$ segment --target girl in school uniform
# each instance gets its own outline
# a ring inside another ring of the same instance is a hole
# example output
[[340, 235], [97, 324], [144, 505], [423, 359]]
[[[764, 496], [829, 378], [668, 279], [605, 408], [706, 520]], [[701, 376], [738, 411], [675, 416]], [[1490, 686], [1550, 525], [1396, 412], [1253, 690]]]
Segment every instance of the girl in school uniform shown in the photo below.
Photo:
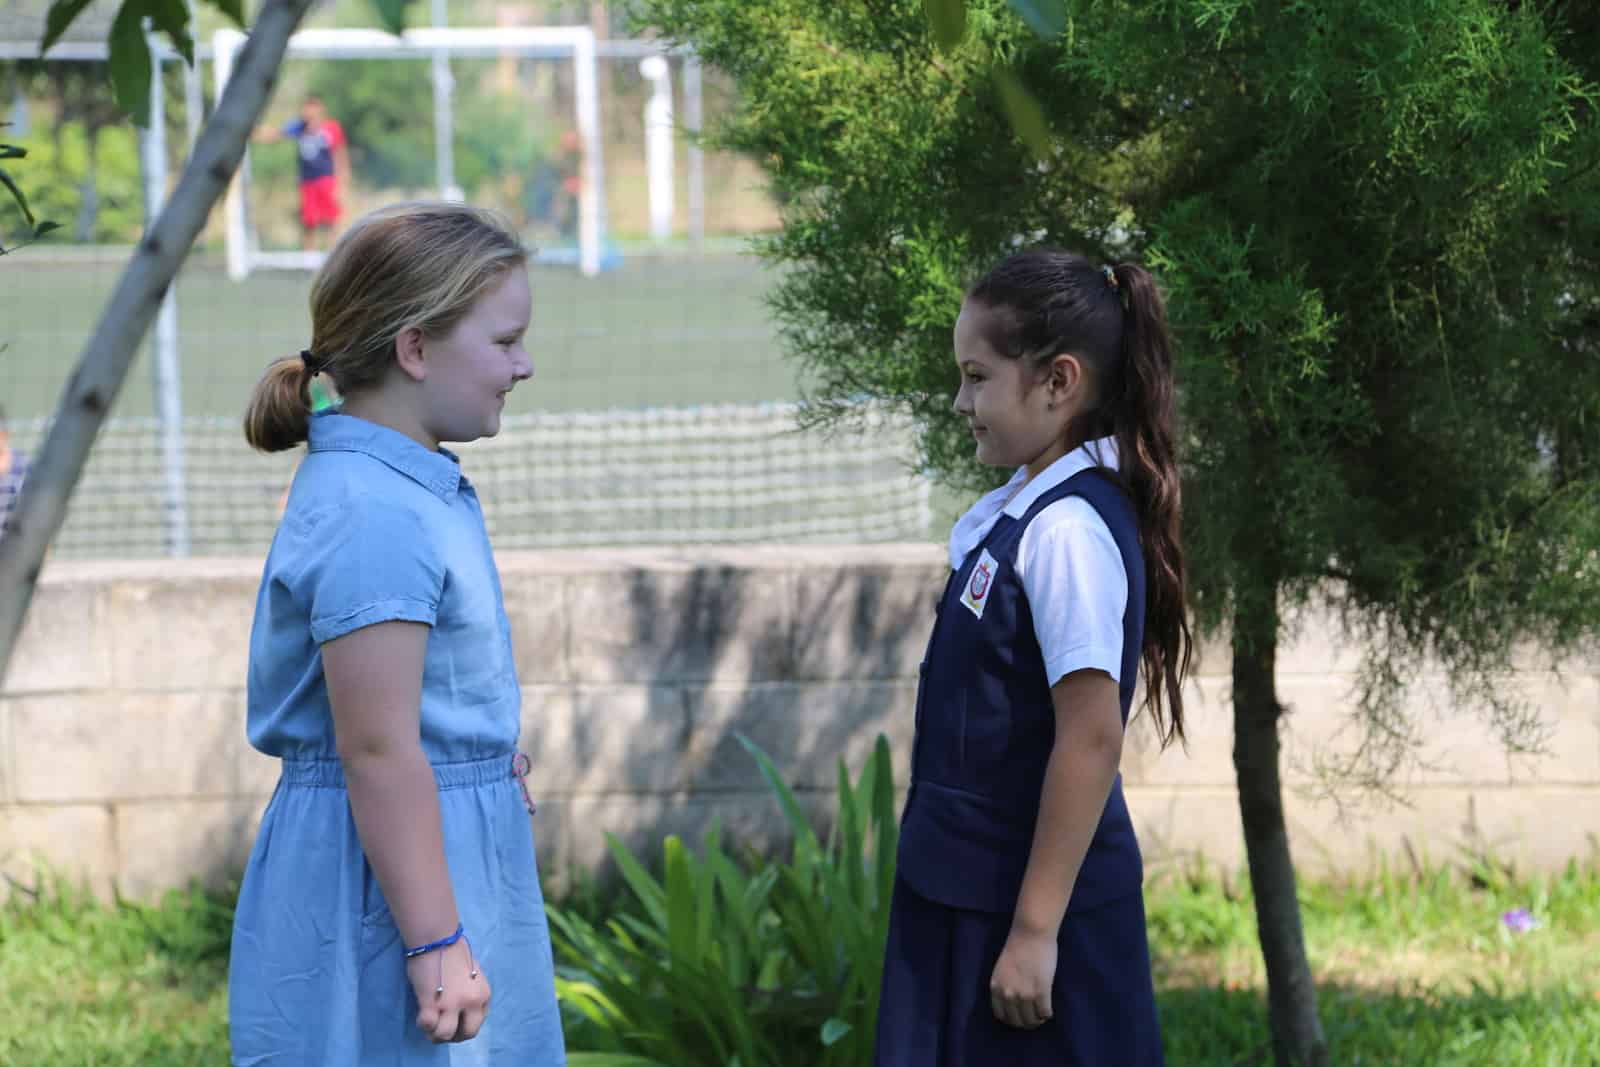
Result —
[[[229, 1006], [233, 1064], [553, 1067], [565, 1061], [548, 935], [517, 741], [521, 702], [501, 588], [477, 495], [446, 443], [495, 435], [507, 394], [533, 371], [523, 342], [532, 312], [524, 248], [496, 219], [460, 204], [419, 204], [386, 209], [360, 220], [336, 245], [311, 288], [312, 343], [299, 357], [274, 362], [254, 391], [245, 420], [246, 437], [255, 448], [276, 452], [309, 441], [266, 562], [250, 638], [247, 698], [248, 738], [258, 750], [282, 760], [282, 776], [263, 818], [238, 901], [230, 969]], [[320, 373], [332, 379], [343, 405], [313, 414], [309, 383]]]
[[1134, 264], [1098, 267], [1076, 254], [1032, 249], [1007, 258], [971, 288], [954, 329], [960, 383], [954, 409], [969, 422], [980, 462], [1016, 469], [1008, 484], [984, 497], [954, 525], [949, 546], [952, 573], [939, 605], [919, 686], [911, 783], [903, 816], [876, 1040], [877, 1067], [1155, 1067], [1163, 1063], [1143, 911], [1141, 861], [1117, 769], [1140, 664], [1145, 671], [1145, 701], [1165, 742], [1184, 736], [1180, 686], [1189, 658], [1173, 426], [1172, 358], [1162, 300], [1149, 274]]

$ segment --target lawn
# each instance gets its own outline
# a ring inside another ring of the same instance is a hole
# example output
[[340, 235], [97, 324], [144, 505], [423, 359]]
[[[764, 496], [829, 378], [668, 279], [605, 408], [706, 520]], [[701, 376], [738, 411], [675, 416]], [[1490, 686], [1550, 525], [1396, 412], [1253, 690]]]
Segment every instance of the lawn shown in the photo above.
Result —
[[[1336, 1064], [1451, 1067], [1584, 1067], [1600, 1059], [1600, 865], [1574, 865], [1557, 876], [1527, 879], [1484, 865], [1385, 875], [1351, 883], [1312, 882], [1302, 889], [1308, 944], [1320, 982], [1323, 1016]], [[175, 892], [157, 904], [99, 905], [71, 890], [57, 888], [34, 894], [17, 890], [0, 910], [0, 987], [7, 991], [7, 1010], [0, 1018], [0, 1062], [12, 1067], [155, 1067], [226, 1064], [226, 962], [232, 899], [227, 893]], [[1266, 1065], [1264, 997], [1249, 894], [1223, 878], [1158, 876], [1147, 894], [1168, 1062], [1177, 1067]], [[1520, 933], [1505, 922], [1504, 914], [1526, 908], [1537, 926]]]
[[[589, 279], [566, 267], [536, 267], [532, 273], [535, 312], [530, 346], [536, 377], [512, 396], [507, 414], [787, 400], [796, 396], [795, 367], [781, 357], [779, 340], [763, 300], [773, 275], [752, 257], [726, 252], [679, 258], [626, 256], [619, 267]], [[196, 255], [186, 264], [176, 285], [184, 414], [237, 417], [262, 369], [273, 359], [298, 352], [309, 344], [308, 273], [262, 271], [241, 282], [229, 281], [219, 255]], [[119, 275], [123, 256], [31, 248], [7, 265], [0, 295], [0, 397], [13, 420], [49, 414]], [[113, 411], [116, 416], [149, 416], [154, 410], [147, 342]]]
[[[904, 427], [870, 437], [797, 436], [792, 417], [763, 406], [797, 397], [797, 366], [786, 358], [764, 299], [774, 275], [753, 258], [724, 249], [700, 255], [626, 255], [618, 267], [589, 279], [566, 267], [533, 268], [534, 314], [529, 346], [536, 372], [507, 399], [505, 430], [496, 440], [458, 449], [483, 499], [495, 545], [500, 549], [650, 542], [915, 540], [943, 534], [942, 521], [930, 530], [910, 468], [916, 452]], [[264, 458], [246, 447], [238, 423], [252, 386], [267, 363], [310, 344], [306, 273], [259, 272], [235, 284], [214, 254], [191, 258], [176, 284], [183, 410], [184, 514], [192, 554], [260, 556], [272, 538], [280, 499], [300, 452]], [[38, 450], [49, 414], [121, 268], [120, 254], [33, 249], [6, 274], [0, 323], [0, 402], [10, 419], [14, 444], [30, 455]], [[61, 558], [151, 557], [168, 553], [166, 453], [154, 410], [148, 342], [96, 443], [55, 548]]]

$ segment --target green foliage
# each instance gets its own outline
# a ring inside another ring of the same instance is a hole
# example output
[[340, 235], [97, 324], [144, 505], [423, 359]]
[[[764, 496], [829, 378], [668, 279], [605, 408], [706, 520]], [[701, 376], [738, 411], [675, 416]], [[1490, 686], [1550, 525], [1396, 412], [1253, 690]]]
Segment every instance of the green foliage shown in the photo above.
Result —
[[142, 231], [143, 207], [136, 134], [127, 126], [110, 126], [96, 130], [91, 170], [90, 131], [81, 120], [64, 122], [56, 133], [37, 125], [20, 144], [27, 150], [29, 164], [34, 176], [33, 205], [39, 215], [66, 223], [79, 217], [86, 186], [92, 186], [96, 206], [91, 227], [81, 236], [90, 242], [133, 243]]
[[934, 39], [942, 50], [951, 51], [961, 43], [966, 33], [966, 0], [924, 0], [924, 8]]
[[[1600, 943], [1592, 918], [1600, 909], [1600, 865], [1575, 862], [1551, 875], [1527, 876], [1496, 857], [1470, 854], [1405, 870], [1381, 865], [1371, 876], [1302, 882], [1308, 944], [1321, 981], [1322, 1010], [1336, 1062], [1438, 1067], [1533, 1067], [1600, 1062], [1600, 998], [1592, 963]], [[12, 887], [0, 906], [0, 981], [12, 1010], [0, 1019], [0, 1063], [59, 1067], [210, 1067], [227, 1062], [226, 961], [235, 889], [171, 891], [156, 902], [101, 904], [63, 880]], [[1145, 892], [1166, 1053], [1173, 1064], [1261, 1063], [1267, 1040], [1260, 1021], [1261, 964], [1252, 951], [1253, 903], [1248, 889], [1208, 871], [1154, 872]], [[568, 1020], [571, 1067], [712, 1067], [703, 1059], [667, 1060], [598, 1049], [603, 1032]], [[611, 923], [645, 915], [636, 897], [615, 901], [591, 886], [578, 897], [553, 903], [553, 910], [581, 915], [609, 941]], [[1529, 909], [1542, 924], [1529, 934], [1511, 935], [1499, 916], [1516, 906]], [[809, 1044], [776, 1063], [816, 1063]]]
[[[30, 238], [36, 239], [59, 227], [58, 223], [39, 220], [32, 209], [23, 190], [5, 168], [0, 167], [0, 187], [4, 188], [21, 214]], [[15, 160], [24, 158], [29, 154], [25, 146], [0, 142], [0, 161]], [[14, 250], [15, 246], [7, 248], [5, 243], [6, 235], [0, 231], [0, 256]]]
[[[742, 737], [785, 813], [795, 841], [789, 858], [769, 862], [755, 855], [740, 860], [725, 850], [715, 826], [706, 836], [697, 858], [673, 835], [663, 842], [662, 878], [656, 879], [617, 839], [607, 838], [617, 866], [633, 896], [633, 906], [599, 924], [571, 909], [549, 908], [570, 1047], [600, 1054], [645, 1056], [645, 1063], [830, 1067], [870, 1063], [897, 836], [897, 815], [887, 742], [882, 737], [854, 784], [840, 761], [837, 821], [826, 843], [819, 839], [803, 809], [768, 757]], [[576, 1052], [572, 1063], [595, 1067], [624, 1060], [586, 1059]]]
[[9, 900], [0, 904], [0, 985], [6, 989], [10, 1018], [0, 1025], [0, 1063], [60, 1067], [207, 1067], [227, 1060], [226, 980], [234, 891], [212, 892], [197, 887], [168, 893], [152, 904], [121, 901], [105, 906], [66, 882], [51, 880], [30, 891], [12, 885]]
[[[717, 145], [747, 153], [762, 163], [785, 205], [785, 229], [760, 245], [766, 257], [788, 266], [772, 301], [788, 345], [809, 384], [808, 411], [816, 420], [848, 419], [861, 395], [883, 398], [920, 419], [922, 463], [969, 487], [994, 481], [971, 462], [970, 434], [948, 412], [957, 377], [950, 355], [950, 334], [963, 289], [1020, 234], [1050, 234], [1093, 253], [1103, 253], [1126, 208], [1100, 187], [1110, 181], [1097, 149], [1118, 143], [1118, 115], [1081, 94], [1049, 86], [1050, 57], [1032, 30], [1001, 1], [965, 3], [965, 36], [947, 52], [936, 44], [921, 0], [838, 6], [821, 0], [645, 0], [645, 17], [731, 74], [740, 90], [740, 108], [709, 134]], [[1053, 139], [1055, 163], [1040, 167], [1010, 119], [1028, 104], [1002, 87], [1025, 85], [1048, 126], [1029, 135], [1072, 129], [1076, 140]]]
[[[1556, 874], [1529, 877], [1490, 857], [1467, 854], [1452, 863], [1418, 863], [1403, 871], [1383, 862], [1370, 874], [1343, 880], [1303, 882], [1300, 890], [1308, 947], [1318, 977], [1320, 1007], [1330, 1044], [1331, 1062], [1423, 1065], [1588, 1063], [1600, 1056], [1600, 995], [1588, 961], [1600, 947], [1591, 917], [1600, 906], [1600, 866], [1574, 860]], [[1259, 1018], [1261, 963], [1252, 950], [1254, 903], [1247, 883], [1236, 892], [1226, 880], [1200, 870], [1185, 876], [1157, 876], [1146, 890], [1167, 1057], [1173, 1064], [1258, 1062], [1270, 1052]], [[1504, 922], [1504, 912], [1525, 907], [1539, 922], [1533, 931], [1515, 934]]]
[[[107, 65], [117, 104], [139, 126], [148, 126], [153, 59], [145, 31], [147, 21], [151, 30], [164, 36], [187, 63], [194, 63], [194, 46], [189, 5], [183, 0], [121, 0], [108, 32], [109, 61]], [[90, 5], [90, 0], [54, 0], [46, 16], [46, 31], [40, 43], [40, 54], [46, 53]], [[413, 0], [372, 0], [373, 9], [385, 29], [397, 34], [404, 30], [406, 10]], [[242, 0], [205, 0], [240, 28], [245, 24], [245, 8]]]
[[[468, 198], [502, 202], [526, 201], [526, 191], [534, 175], [552, 155], [558, 134], [547, 113], [528, 108], [524, 99], [483, 88], [463, 96], [458, 107], [456, 137], [456, 178]], [[498, 197], [489, 192], [492, 186], [514, 185], [515, 196]]]
[[[1394, 698], [1425, 655], [1443, 661], [1460, 699], [1482, 703], [1513, 746], [1535, 741], [1528, 719], [1495, 681], [1517, 639], [1561, 655], [1600, 623], [1600, 134], [1595, 87], [1600, 21], [1586, 6], [1507, 5], [1496, 0], [1364, 0], [1276, 4], [1183, 0], [1147, 4], [1078, 0], [1049, 5], [1042, 37], [1016, 2], [969, 0], [958, 42], [943, 4], [910, 0], [844, 6], [825, 0], [642, 0], [644, 17], [734, 76], [742, 105], [711, 137], [760, 161], [785, 197], [785, 229], [761, 249], [785, 270], [773, 303], [818, 421], [846, 418], [859, 397], [883, 398], [920, 419], [922, 463], [961, 486], [988, 486], [1005, 473], [974, 468], [969, 437], [948, 406], [956, 383], [949, 338], [964, 287], [1019, 243], [1058, 243], [1099, 259], [1141, 257], [1162, 279], [1179, 343], [1186, 538], [1195, 614], [1206, 629], [1277, 603], [1327, 594], [1373, 650], [1356, 704], [1369, 728], [1362, 765], [1341, 768], [1380, 785], [1405, 761]], [[1043, 136], [1049, 149], [1041, 158], [1023, 143]]]

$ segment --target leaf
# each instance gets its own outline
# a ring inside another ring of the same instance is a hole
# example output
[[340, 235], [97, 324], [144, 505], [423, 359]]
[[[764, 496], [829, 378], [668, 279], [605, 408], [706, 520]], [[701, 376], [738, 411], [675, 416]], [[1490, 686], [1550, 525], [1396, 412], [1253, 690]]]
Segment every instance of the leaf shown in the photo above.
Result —
[[777, 797], [788, 822], [796, 837], [796, 852], [800, 852], [803, 843], [812, 853], [819, 847], [812, 827], [797, 799], [765, 752], [745, 735], [736, 732], [736, 739], [757, 761], [761, 774]]
[[839, 791], [838, 812], [835, 828], [839, 838], [839, 850], [837, 854], [837, 864], [842, 873], [847, 895], [852, 900], [863, 900], [865, 884], [865, 847], [857, 795], [852, 789], [846, 764], [841, 757], [838, 766]]
[[7, 144], [0, 144], [0, 159], [12, 159], [25, 158], [27, 155], [27, 149], [17, 145]]
[[876, 768], [873, 781], [872, 814], [874, 825], [874, 859], [878, 894], [876, 903], [879, 910], [879, 922], [886, 928], [888, 911], [894, 884], [898, 839], [898, 814], [895, 801], [892, 766], [887, 739], [881, 732], [876, 740], [870, 764]]
[[34, 230], [34, 236], [36, 239], [43, 236], [48, 233], [61, 228], [61, 224], [51, 221], [45, 221], [39, 223]]
[[191, 32], [188, 10], [185, 0], [145, 0], [154, 29], [164, 33], [191, 68], [194, 64], [194, 42]]
[[826, 1047], [831, 1046], [852, 1031], [853, 1027], [849, 1023], [836, 1017], [831, 1017], [823, 1023], [821, 1030], [821, 1042]]
[[243, 0], [208, 0], [211, 4], [238, 26], [244, 28], [246, 24], [246, 18]]
[[[713, 955], [717, 937], [714, 927], [717, 879], [710, 861], [712, 854], [708, 851], [704, 862], [692, 868], [695, 882], [697, 913], [695, 923], [695, 939], [699, 953], [708, 958]], [[708, 850], [715, 847], [715, 839], [708, 833], [706, 843]], [[719, 832], [714, 821], [713, 832]]]
[[664, 872], [667, 900], [667, 933], [670, 953], [674, 963], [680, 961], [697, 965], [701, 962], [699, 948], [695, 940], [695, 918], [696, 912], [692, 871], [687, 853], [677, 835], [668, 835], [664, 842]]
[[942, 50], [948, 52], [957, 47], [966, 34], [966, 0], [923, 0], [924, 11], [929, 21], [936, 44]]
[[149, 120], [152, 61], [150, 51], [142, 29], [142, 18], [147, 13], [147, 0], [125, 0], [111, 26], [108, 39], [110, 64], [113, 86], [118, 104], [139, 127], [148, 127]]
[[46, 19], [46, 32], [41, 40], [40, 52], [41, 56], [56, 43], [82, 11], [89, 6], [91, 0], [55, 0], [48, 11]]
[[29, 226], [35, 225], [35, 219], [29, 207], [25, 196], [12, 178], [4, 170], [0, 168], [0, 182], [11, 194], [22, 213]]
[[625, 880], [657, 926], [664, 931], [667, 926], [665, 892], [621, 841], [613, 835], [607, 833], [606, 838], [610, 850]]
[[383, 28], [396, 35], [403, 33], [405, 26], [405, 15], [406, 9], [409, 5], [409, 0], [372, 0]]
[[1043, 158], [1051, 155], [1051, 138], [1048, 123], [1042, 108], [1035, 97], [1025, 88], [1013, 70], [1007, 66], [995, 65], [992, 72], [1004, 108], [1016, 133], [1030, 148], [1036, 156]]
[[1010, 0], [1010, 5], [1014, 12], [1020, 17], [1042, 38], [1052, 39], [1060, 35], [1066, 28], [1067, 18], [1061, 0]]

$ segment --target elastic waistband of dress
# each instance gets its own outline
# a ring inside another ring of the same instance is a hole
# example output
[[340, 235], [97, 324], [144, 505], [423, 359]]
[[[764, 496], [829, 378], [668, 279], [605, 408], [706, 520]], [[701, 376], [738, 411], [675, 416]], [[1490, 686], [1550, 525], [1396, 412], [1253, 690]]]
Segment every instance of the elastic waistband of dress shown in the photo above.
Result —
[[[517, 753], [509, 750], [502, 754], [475, 760], [431, 764], [439, 789], [447, 789], [477, 786], [515, 778]], [[342, 762], [336, 758], [284, 758], [282, 762], [282, 779], [288, 785], [344, 789], [346, 784]]]

